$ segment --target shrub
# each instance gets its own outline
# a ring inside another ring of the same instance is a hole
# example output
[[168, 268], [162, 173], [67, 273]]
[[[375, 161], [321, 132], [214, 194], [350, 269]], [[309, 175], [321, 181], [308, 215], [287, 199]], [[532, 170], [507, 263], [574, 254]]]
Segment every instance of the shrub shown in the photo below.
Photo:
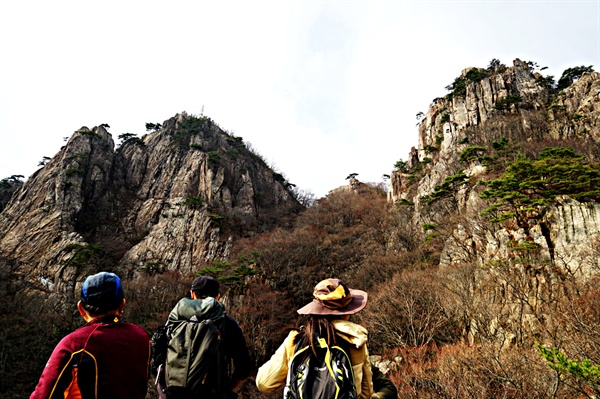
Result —
[[102, 139], [102, 136], [101, 136], [93, 131], [86, 128], [87, 129], [81, 129], [77, 131], [76, 132], [76, 133], [80, 133], [81, 135], [90, 136], [94, 139]]
[[230, 136], [229, 135], [226, 139], [227, 142], [232, 145], [237, 146], [244, 146], [244, 142], [242, 137]]
[[0, 340], [2, 347], [0, 354], [0, 391], [3, 397], [14, 399], [27, 399], [32, 392], [54, 347], [64, 336], [84, 323], [76, 311], [76, 299], [70, 296], [57, 296], [55, 301], [47, 301], [48, 291], [24, 281], [17, 272], [17, 266], [0, 257]]
[[467, 163], [476, 160], [481, 161], [483, 155], [486, 153], [487, 149], [482, 146], [472, 145], [464, 149], [459, 155], [459, 161], [462, 163]]
[[394, 164], [394, 169], [401, 172], [406, 172], [408, 168], [408, 165], [406, 161], [400, 160]]
[[594, 363], [589, 359], [578, 360], [569, 358], [566, 355], [556, 348], [547, 348], [536, 343], [536, 347], [540, 353], [546, 360], [549, 367], [558, 372], [568, 374], [576, 379], [582, 380], [589, 385], [596, 395], [600, 394], [600, 365]]
[[227, 217], [225, 216], [220, 215], [216, 214], [209, 214], [208, 216], [212, 225], [221, 227], [223, 224], [227, 219]]
[[[178, 301], [183, 297], [189, 294], [190, 285], [195, 276], [190, 274], [182, 275], [179, 271], [169, 270], [163, 272], [159, 271], [144, 276], [140, 278], [130, 279], [122, 279], [125, 290], [127, 302], [125, 312], [127, 320], [140, 325], [151, 333], [155, 331], [160, 327], [164, 325], [168, 317], [169, 313]], [[153, 264], [160, 269], [163, 267], [159, 262], [148, 262], [148, 264]]]
[[413, 206], [414, 204], [414, 203], [408, 200], [402, 198], [396, 201], [396, 205], [405, 206]]
[[101, 243], [85, 244], [74, 244], [68, 244], [64, 251], [72, 252], [72, 256], [66, 260], [62, 262], [62, 265], [67, 266], [74, 266], [79, 269], [87, 268], [91, 265], [96, 264], [108, 255], [104, 250]]
[[466, 94], [466, 82], [464, 78], [462, 77], [457, 77], [452, 84], [446, 86], [446, 90], [449, 90], [448, 98], [465, 96]]
[[567, 108], [563, 105], [558, 103], [553, 103], [546, 109], [549, 111], [562, 111], [566, 109]]
[[508, 139], [505, 137], [504, 137], [497, 141], [493, 141], [491, 144], [492, 148], [497, 151], [503, 150], [508, 148], [510, 143]]
[[540, 86], [550, 91], [554, 89], [556, 82], [555, 84], [554, 76], [550, 75], [544, 77], [540, 75], [536, 78], [535, 82]]
[[428, 272], [418, 272], [414, 271], [396, 275], [392, 280], [388, 282], [385, 290], [373, 295], [371, 307], [378, 310], [374, 312], [369, 312], [365, 318], [374, 336], [373, 345], [390, 348], [397, 347], [417, 347], [435, 342], [441, 343], [453, 339], [456, 335], [456, 321], [443, 305], [442, 298], [443, 290], [438, 281]]
[[580, 78], [583, 73], [588, 72], [592, 72], [594, 71], [592, 66], [577, 66], [579, 67], [574, 67], [566, 69], [563, 73], [557, 84], [557, 90], [563, 90], [569, 86], [575, 81]]
[[146, 123], [145, 126], [146, 130], [149, 131], [154, 131], [158, 130], [162, 128], [162, 125], [159, 123]]
[[221, 154], [217, 151], [210, 151], [208, 154], [208, 160], [209, 164], [214, 166], [219, 164], [222, 159], [222, 158]]
[[506, 71], [506, 65], [502, 64], [500, 60], [493, 58], [488, 65], [487, 70], [490, 73], [500, 73], [504, 72], [505, 69]]
[[200, 197], [196, 197], [192, 196], [185, 199], [181, 204], [185, 206], [189, 207], [193, 209], [200, 209], [205, 201]]
[[286, 293], [275, 289], [263, 280], [259, 278], [253, 278], [248, 282], [245, 296], [236, 297], [231, 308], [227, 312], [238, 321], [244, 333], [248, 346], [250, 357], [254, 362], [255, 367], [262, 365], [275, 351], [285, 337], [285, 327], [292, 325], [296, 316], [294, 311], [295, 307], [290, 302]]
[[151, 261], [153, 262], [148, 262], [138, 270], [150, 276], [165, 272], [165, 266], [166, 266], [163, 262], [157, 261]]
[[477, 68], [472, 68], [463, 76], [456, 77], [452, 84], [446, 86], [446, 90], [452, 92], [447, 95], [450, 100], [453, 97], [464, 97], [466, 94], [466, 89], [467, 85], [471, 82], [475, 83], [480, 81], [488, 77], [494, 71], [488, 68], [488, 70]]
[[433, 153], [438, 151], [438, 148], [434, 146], [430, 145], [427, 145], [424, 147], [424, 151], [429, 154], [429, 153]]
[[518, 94], [514, 94], [516, 95], [511, 95], [506, 98], [500, 100], [495, 103], [494, 107], [495, 109], [500, 110], [506, 110], [510, 109], [512, 105], [522, 102], [522, 97]]
[[131, 133], [125, 133], [118, 136], [118, 139], [121, 140], [121, 145], [123, 145], [127, 143], [131, 143], [140, 145], [144, 145], [143, 141], [135, 134]]
[[472, 82], [478, 82], [489, 76], [489, 74], [484, 70], [476, 68], [471, 68], [465, 75], [465, 79]]
[[84, 176], [86, 172], [86, 170], [77, 166], [71, 166], [67, 168], [65, 172], [67, 176]]
[[468, 180], [468, 176], [466, 176], [462, 171], [454, 175], [447, 177], [442, 184], [434, 187], [434, 191], [430, 194], [422, 197], [425, 203], [429, 205], [435, 201], [439, 200], [439, 199], [449, 195], [455, 190]]
[[424, 223], [422, 227], [423, 231], [426, 232], [430, 230], [434, 230], [436, 227], [436, 225], [431, 223]]
[[528, 216], [528, 212], [555, 199], [559, 195], [568, 195], [580, 201], [600, 201], [600, 165], [587, 163], [582, 157], [575, 154], [572, 148], [562, 148], [550, 147], [542, 150], [535, 160], [523, 159], [510, 163], [503, 175], [496, 179], [482, 183], [488, 188], [480, 194], [481, 198], [496, 201], [495, 210], [502, 210], [515, 213], [515, 217]]
[[180, 149], [186, 149], [190, 147], [191, 136], [199, 134], [203, 131], [208, 131], [212, 126], [214, 124], [210, 118], [202, 116], [203, 117], [198, 117], [191, 115], [185, 115], [184, 119], [178, 125], [170, 140]]

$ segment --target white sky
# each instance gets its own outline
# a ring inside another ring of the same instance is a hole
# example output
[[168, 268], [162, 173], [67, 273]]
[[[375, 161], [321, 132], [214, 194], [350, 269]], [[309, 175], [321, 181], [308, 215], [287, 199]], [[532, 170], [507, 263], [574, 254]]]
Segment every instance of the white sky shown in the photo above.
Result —
[[119, 133], [145, 134], [145, 122], [161, 122], [183, 111], [199, 116], [202, 111], [224, 129], [244, 139], [293, 184], [320, 197], [342, 184], [350, 173], [358, 173], [359, 181], [380, 183], [383, 174], [390, 174], [396, 161], [407, 158], [410, 148], [418, 144], [415, 114], [425, 112], [433, 99], [447, 94], [446, 87], [468, 66], [486, 67], [494, 57], [510, 67], [515, 57], [549, 67], [542, 73], [559, 78], [566, 68], [583, 65], [600, 70], [600, 0], [578, 1], [424, 1], [226, 1], [142, 0], [65, 1], [0, 0], [0, 178], [17, 174], [31, 176], [44, 156], [53, 157], [64, 143], [62, 139], [81, 127], [107, 123], [116, 143]]

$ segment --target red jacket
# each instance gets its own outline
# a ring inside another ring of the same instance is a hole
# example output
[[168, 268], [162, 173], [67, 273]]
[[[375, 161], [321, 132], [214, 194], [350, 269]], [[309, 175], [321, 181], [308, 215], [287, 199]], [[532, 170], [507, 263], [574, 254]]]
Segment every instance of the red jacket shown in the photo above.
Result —
[[[80, 398], [87, 399], [144, 399], [146, 395], [150, 354], [150, 342], [148, 334], [140, 327], [133, 324], [119, 321], [115, 316], [93, 320], [63, 338], [54, 350], [41, 376], [35, 391], [31, 394], [30, 399]], [[72, 396], [65, 396], [68, 391]]]

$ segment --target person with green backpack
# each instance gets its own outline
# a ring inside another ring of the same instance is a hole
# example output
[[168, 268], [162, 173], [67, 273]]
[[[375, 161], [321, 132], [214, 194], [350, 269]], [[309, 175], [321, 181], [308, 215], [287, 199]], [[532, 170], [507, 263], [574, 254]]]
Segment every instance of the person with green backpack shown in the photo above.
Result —
[[292, 330], [273, 356], [259, 369], [256, 378], [257, 388], [263, 393], [269, 394], [284, 386], [284, 399], [302, 398], [307, 399], [385, 399], [398, 397], [396, 387], [375, 367], [370, 364], [367, 346], [368, 332], [364, 327], [349, 321], [350, 315], [357, 313], [366, 306], [368, 297], [367, 292], [349, 288], [344, 281], [331, 278], [319, 282], [315, 287], [312, 302], [296, 311], [300, 314], [308, 316], [306, 324], [299, 329]]
[[158, 369], [157, 389], [159, 396], [169, 399], [230, 399], [238, 396], [233, 392], [238, 389], [250, 373], [251, 363], [245, 339], [241, 329], [237, 322], [227, 314], [223, 305], [218, 301], [220, 297], [220, 283], [211, 276], [200, 276], [193, 281], [190, 293], [191, 297], [182, 298], [171, 311], [166, 326], [166, 335], [164, 339], [164, 354], [161, 358], [163, 362]]

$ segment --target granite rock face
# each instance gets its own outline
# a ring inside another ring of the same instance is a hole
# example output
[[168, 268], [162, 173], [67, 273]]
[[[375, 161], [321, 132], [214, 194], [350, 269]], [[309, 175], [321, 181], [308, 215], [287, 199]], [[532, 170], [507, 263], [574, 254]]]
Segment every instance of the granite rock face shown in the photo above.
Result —
[[[410, 173], [400, 170], [395, 171], [390, 178], [389, 200], [393, 202], [404, 200], [415, 202], [417, 210], [426, 195], [430, 194], [449, 176], [461, 171], [472, 178], [484, 174], [485, 168], [479, 162], [459, 163], [460, 153], [476, 140], [478, 144], [488, 144], [511, 135], [519, 135], [518, 139], [534, 142], [548, 139], [586, 142], [593, 146], [600, 146], [600, 72], [585, 73], [573, 84], [552, 98], [547, 88], [536, 82], [540, 75], [534, 72], [528, 64], [517, 59], [512, 67], [492, 74], [476, 82], [467, 82], [464, 95], [439, 98], [434, 100], [419, 126], [419, 148], [413, 148], [406, 163], [407, 169], [426, 168], [427, 172], [412, 186]], [[462, 191], [456, 199], [471, 211], [481, 208], [481, 204], [472, 204], [478, 198]], [[477, 68], [467, 68], [461, 74], [462, 78]], [[596, 152], [589, 152], [588, 156], [594, 161]], [[417, 220], [422, 216], [417, 214]]]
[[270, 169], [261, 158], [246, 147], [242, 139], [224, 132], [209, 118], [192, 116], [182, 113], [166, 121], [157, 129], [141, 138], [129, 137], [117, 150], [106, 125], [89, 129], [84, 127], [76, 131], [61, 150], [44, 166], [32, 175], [6, 206], [0, 217], [0, 255], [19, 264], [22, 272], [30, 280], [40, 282], [56, 291], [70, 293], [94, 267], [107, 268], [129, 276], [144, 271], [150, 273], [165, 270], [194, 271], [216, 259], [225, 259], [229, 256], [234, 238], [267, 230], [291, 217], [302, 209], [292, 194], [284, 177]]
[[[532, 303], [542, 296], [541, 288], [566, 276], [583, 278], [600, 271], [600, 204], [594, 201], [581, 203], [567, 196], [561, 196], [537, 210], [538, 215], [523, 222], [492, 223], [481, 214], [491, 203], [480, 198], [480, 192], [486, 188], [477, 181], [494, 177], [480, 157], [464, 158], [465, 150], [477, 151], [478, 147], [489, 148], [504, 140], [521, 143], [525, 149], [559, 145], [577, 147], [590, 162], [598, 162], [600, 151], [600, 72], [587, 72], [567, 88], [557, 93], [539, 82], [540, 75], [527, 63], [515, 59], [513, 66], [492, 71], [470, 68], [463, 70], [461, 77], [466, 84], [462, 93], [435, 99], [419, 125], [419, 147], [412, 149], [404, 166], [391, 175], [388, 199], [410, 212], [415, 226], [444, 224], [445, 231], [452, 232], [445, 236], [440, 261], [440, 271], [474, 264], [482, 270], [477, 276], [480, 284], [496, 273], [493, 266], [510, 264], [519, 269], [531, 289]], [[536, 247], [534, 258], [527, 264], [520, 262], [514, 248]], [[497, 286], [497, 291], [490, 295], [490, 301], [506, 297], [506, 287]], [[466, 175], [461, 184], [447, 184], [453, 177]], [[469, 80], [478, 74], [484, 78]]]

